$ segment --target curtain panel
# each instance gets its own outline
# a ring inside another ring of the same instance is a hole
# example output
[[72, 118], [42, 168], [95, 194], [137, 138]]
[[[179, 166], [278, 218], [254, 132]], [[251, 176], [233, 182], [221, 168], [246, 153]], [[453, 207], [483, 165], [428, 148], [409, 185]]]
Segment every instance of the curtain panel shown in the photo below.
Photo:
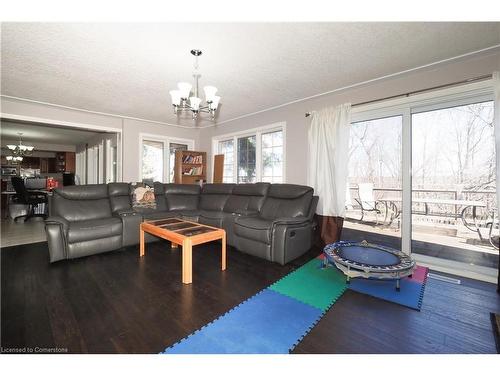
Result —
[[339, 240], [345, 214], [345, 203], [348, 169], [347, 170], [348, 157], [351, 104], [343, 104], [338, 106], [325, 108], [313, 114], [313, 118], [308, 133], [308, 175], [307, 179], [308, 185], [314, 188], [315, 194], [319, 196], [318, 206], [316, 211], [320, 228], [319, 232], [323, 243], [327, 244]]

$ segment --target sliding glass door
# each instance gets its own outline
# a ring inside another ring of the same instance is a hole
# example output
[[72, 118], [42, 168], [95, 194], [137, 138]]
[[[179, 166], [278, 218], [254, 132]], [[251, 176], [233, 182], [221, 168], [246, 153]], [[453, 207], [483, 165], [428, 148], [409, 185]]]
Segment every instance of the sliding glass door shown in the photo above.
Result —
[[397, 248], [401, 248], [401, 219], [400, 214], [402, 198], [402, 167], [401, 163], [402, 135], [402, 115], [356, 122], [351, 124], [348, 171], [348, 183], [346, 197], [346, 219], [344, 223], [344, 235], [354, 240], [365, 240]]
[[493, 106], [491, 90], [484, 84], [477, 89], [471, 88], [462, 92], [455, 88], [450, 95], [433, 93], [410, 99], [393, 102], [385, 107], [381, 104], [363, 112], [353, 113], [350, 136], [348, 187], [346, 197], [346, 218], [342, 235], [343, 240], [365, 240], [396, 248], [411, 254], [422, 264], [430, 265], [436, 269], [490, 281], [495, 280], [499, 251], [494, 245], [498, 234], [498, 213], [496, 199], [496, 173], [493, 125]]
[[489, 222], [493, 221], [493, 213], [496, 208], [496, 170], [493, 125], [493, 101], [428, 110], [412, 114], [412, 162], [413, 166], [412, 183], [412, 249], [413, 253], [437, 258], [441, 261], [464, 263], [458, 267], [470, 264], [482, 267], [497, 268], [498, 252], [490, 243]]

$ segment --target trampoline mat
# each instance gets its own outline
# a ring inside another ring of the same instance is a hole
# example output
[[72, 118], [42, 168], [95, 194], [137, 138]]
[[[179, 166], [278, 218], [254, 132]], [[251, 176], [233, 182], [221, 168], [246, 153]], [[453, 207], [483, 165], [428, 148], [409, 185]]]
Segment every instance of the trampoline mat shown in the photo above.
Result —
[[360, 246], [348, 246], [346, 247], [342, 247], [336, 251], [339, 257], [350, 261], [369, 266], [392, 266], [400, 264], [400, 259], [398, 256], [386, 251], [379, 249], [375, 248], [371, 248]]

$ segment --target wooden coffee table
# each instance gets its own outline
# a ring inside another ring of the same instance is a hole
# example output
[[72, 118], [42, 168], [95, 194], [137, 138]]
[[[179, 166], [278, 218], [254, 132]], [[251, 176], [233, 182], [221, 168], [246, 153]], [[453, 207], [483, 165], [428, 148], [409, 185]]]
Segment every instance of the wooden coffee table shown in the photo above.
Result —
[[170, 241], [173, 248], [177, 248], [180, 244], [182, 247], [182, 283], [187, 284], [192, 283], [192, 246], [222, 239], [222, 261], [221, 269], [226, 270], [226, 230], [176, 218], [165, 219], [146, 221], [140, 224], [140, 256], [145, 256], [145, 250], [144, 233], [146, 232]]

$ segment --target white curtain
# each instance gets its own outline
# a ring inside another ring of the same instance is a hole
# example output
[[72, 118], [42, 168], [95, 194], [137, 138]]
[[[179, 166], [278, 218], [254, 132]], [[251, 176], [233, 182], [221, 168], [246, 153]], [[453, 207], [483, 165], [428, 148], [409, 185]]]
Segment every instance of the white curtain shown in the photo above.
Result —
[[343, 104], [335, 107], [329, 107], [314, 113], [308, 134], [309, 151], [308, 164], [308, 185], [314, 188], [315, 194], [319, 196], [319, 200], [316, 213], [323, 216], [344, 217], [347, 179], [348, 170], [347, 169], [349, 142], [351, 104]]
[[494, 108], [494, 128], [495, 140], [496, 162], [496, 177], [497, 197], [497, 201], [498, 215], [500, 215], [500, 151], [500, 72], [493, 72], [494, 97], [495, 95]]

